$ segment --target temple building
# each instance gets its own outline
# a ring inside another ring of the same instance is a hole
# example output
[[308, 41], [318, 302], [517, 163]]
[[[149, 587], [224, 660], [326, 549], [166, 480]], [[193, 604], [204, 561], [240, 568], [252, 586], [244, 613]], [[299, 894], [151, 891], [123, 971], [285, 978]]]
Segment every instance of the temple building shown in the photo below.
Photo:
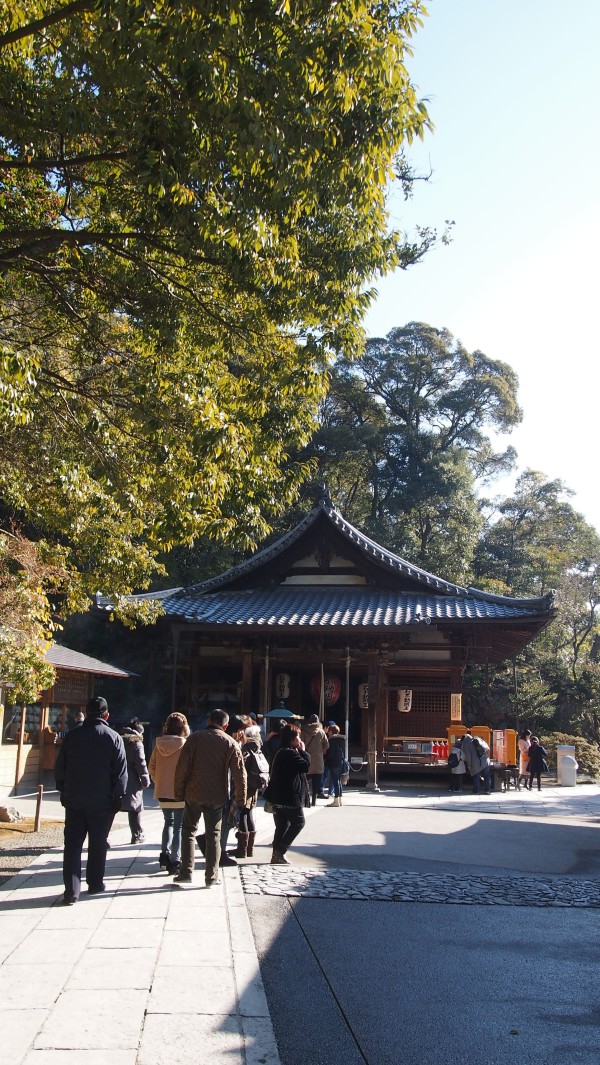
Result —
[[366, 757], [369, 787], [377, 787], [377, 771], [388, 737], [445, 737], [450, 723], [461, 723], [462, 678], [467, 663], [497, 663], [520, 652], [554, 617], [551, 595], [536, 599], [509, 598], [457, 585], [424, 571], [381, 546], [352, 526], [330, 502], [324, 500], [289, 532], [242, 563], [198, 585], [159, 593], [173, 637], [171, 706], [196, 716], [219, 704], [230, 711], [266, 713], [280, 705], [297, 715], [317, 713], [348, 731], [351, 750]]

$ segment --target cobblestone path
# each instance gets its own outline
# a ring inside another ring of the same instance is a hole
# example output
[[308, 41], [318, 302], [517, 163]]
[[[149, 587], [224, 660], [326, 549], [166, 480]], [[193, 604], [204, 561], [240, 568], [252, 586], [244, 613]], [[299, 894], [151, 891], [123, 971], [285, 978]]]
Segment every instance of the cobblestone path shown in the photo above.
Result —
[[566, 878], [519, 876], [431, 875], [412, 873], [392, 873], [336, 869], [300, 869], [265, 866], [240, 867], [244, 893], [287, 897], [428, 903], [462, 905], [600, 908], [600, 883]]

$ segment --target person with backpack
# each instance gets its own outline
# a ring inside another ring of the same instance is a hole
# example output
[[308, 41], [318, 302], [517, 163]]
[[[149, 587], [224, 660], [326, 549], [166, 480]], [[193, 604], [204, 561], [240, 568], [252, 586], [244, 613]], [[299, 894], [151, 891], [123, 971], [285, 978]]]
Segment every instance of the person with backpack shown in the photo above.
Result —
[[239, 822], [237, 834], [238, 845], [235, 854], [235, 858], [253, 857], [254, 842], [256, 835], [256, 829], [254, 817], [254, 810], [257, 804], [258, 792], [267, 787], [269, 780], [269, 764], [261, 750], [262, 742], [261, 731], [259, 725], [251, 725], [245, 729], [244, 735], [241, 746], [247, 777], [247, 795], [245, 805], [239, 808]]
[[482, 781], [483, 781], [485, 794], [491, 794], [491, 782], [489, 756], [489, 746], [485, 741], [467, 731], [462, 740], [462, 753], [464, 762], [473, 782], [473, 794], [480, 794]]
[[458, 793], [462, 792], [463, 779], [466, 774], [466, 769], [462, 752], [462, 740], [458, 737], [452, 746], [448, 760], [448, 764], [451, 774], [451, 783], [448, 790], [454, 793]]

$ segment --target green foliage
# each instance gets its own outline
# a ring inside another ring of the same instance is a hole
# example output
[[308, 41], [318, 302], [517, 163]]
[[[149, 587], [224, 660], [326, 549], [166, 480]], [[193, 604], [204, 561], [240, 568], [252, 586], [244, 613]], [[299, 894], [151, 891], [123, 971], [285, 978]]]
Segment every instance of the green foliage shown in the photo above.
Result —
[[500, 501], [488, 522], [474, 562], [475, 575], [494, 580], [498, 591], [503, 588], [513, 595], [538, 596], [556, 588], [566, 573], [598, 554], [600, 542], [595, 531], [564, 497], [571, 493], [560, 480], [548, 480], [542, 473], [528, 469], [521, 474], [516, 483], [514, 495]]
[[52, 563], [45, 545], [35, 545], [18, 535], [0, 531], [0, 676], [4, 683], [12, 686], [12, 694], [15, 702], [35, 702], [40, 690], [52, 686], [55, 670], [44, 660], [43, 655], [51, 643], [53, 626], [45, 589], [59, 587], [64, 575], [59, 566]]
[[403, 150], [428, 124], [426, 109], [417, 97], [404, 64], [422, 13], [420, 3], [358, 0], [349, 6], [316, 2], [207, 5], [198, 0], [76, 0], [57, 7], [41, 0], [20, 0], [0, 11], [0, 502], [31, 536], [59, 545], [66, 578], [51, 609], [79, 609], [98, 587], [117, 598], [148, 585], [169, 549], [205, 538], [245, 550], [266, 534], [275, 515], [291, 502], [308, 467], [288, 457], [305, 445], [326, 386], [326, 369], [335, 353], [359, 351], [363, 336], [360, 325], [376, 275], [418, 260], [435, 237], [425, 229], [414, 242], [387, 228], [386, 189], [396, 175], [408, 194], [413, 180]]
[[556, 749], [558, 745], [569, 745], [575, 747], [575, 757], [578, 764], [578, 772], [588, 775], [591, 779], [596, 781], [600, 780], [600, 747], [596, 744], [590, 742], [578, 735], [571, 735], [559, 732], [554, 732], [541, 737], [541, 742], [548, 752], [548, 765], [555, 769], [557, 762], [557, 753]]
[[511, 448], [501, 455], [493, 454], [487, 431], [508, 432], [522, 417], [516, 399], [517, 380], [513, 371], [504, 363], [492, 360], [479, 351], [470, 353], [447, 332], [418, 322], [391, 331], [387, 338], [368, 340], [364, 353], [356, 361], [340, 358], [333, 368], [329, 393], [322, 407], [321, 424], [308, 452], [344, 513], [373, 536], [419, 565], [455, 580], [467, 579], [481, 524], [474, 483], [510, 466], [514, 458]]

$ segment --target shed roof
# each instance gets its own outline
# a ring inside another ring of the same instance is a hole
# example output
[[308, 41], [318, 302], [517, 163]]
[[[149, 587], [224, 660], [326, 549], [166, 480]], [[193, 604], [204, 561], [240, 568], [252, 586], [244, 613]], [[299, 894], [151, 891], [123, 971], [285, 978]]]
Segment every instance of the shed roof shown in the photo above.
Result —
[[54, 667], [72, 671], [83, 672], [90, 674], [116, 677], [125, 679], [136, 675], [107, 663], [53, 642], [45, 654], [46, 660]]

